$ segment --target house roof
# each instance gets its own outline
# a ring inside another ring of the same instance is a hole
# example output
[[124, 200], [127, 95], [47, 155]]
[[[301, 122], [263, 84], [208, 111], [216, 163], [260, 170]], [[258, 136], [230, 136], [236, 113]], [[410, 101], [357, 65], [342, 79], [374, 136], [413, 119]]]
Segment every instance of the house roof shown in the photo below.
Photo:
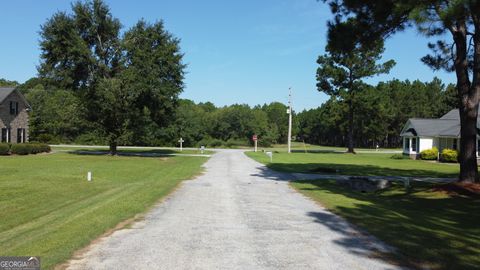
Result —
[[458, 137], [460, 133], [460, 124], [458, 120], [452, 119], [409, 119], [404, 129], [400, 135], [403, 136], [422, 136], [433, 137], [437, 136], [454, 137]]
[[31, 108], [30, 104], [29, 104], [25, 98], [16, 88], [8, 87], [0, 87], [0, 104], [11, 94], [15, 91], [17, 91], [17, 92], [22, 100], [23, 100], [28, 108]]
[[[408, 120], [401, 133], [400, 136], [415, 136], [438, 137], [460, 137], [460, 117], [458, 109], [453, 109], [438, 119], [430, 119], [412, 118]], [[480, 119], [477, 119], [477, 127], [480, 127]]]
[[2, 103], [15, 89], [16, 88], [4, 87], [0, 87], [0, 103]]

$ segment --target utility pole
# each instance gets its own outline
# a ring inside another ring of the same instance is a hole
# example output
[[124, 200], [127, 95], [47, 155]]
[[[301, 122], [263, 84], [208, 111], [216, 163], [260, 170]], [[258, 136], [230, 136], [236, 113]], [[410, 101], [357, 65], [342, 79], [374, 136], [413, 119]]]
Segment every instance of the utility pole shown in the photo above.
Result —
[[291, 86], [289, 89], [289, 100], [288, 102], [289, 106], [287, 110], [287, 113], [289, 114], [289, 118], [288, 135], [288, 153], [291, 153], [291, 146], [292, 128], [292, 103]]

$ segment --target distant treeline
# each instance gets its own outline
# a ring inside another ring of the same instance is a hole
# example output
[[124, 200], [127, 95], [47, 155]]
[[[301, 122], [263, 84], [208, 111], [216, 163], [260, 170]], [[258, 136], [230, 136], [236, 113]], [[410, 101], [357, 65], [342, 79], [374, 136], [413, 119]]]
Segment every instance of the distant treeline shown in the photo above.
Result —
[[[355, 147], [375, 147], [378, 143], [379, 147], [400, 147], [402, 142], [399, 135], [404, 125], [409, 118], [438, 118], [450, 110], [457, 107], [456, 90], [454, 84], [444, 85], [439, 78], [435, 78], [430, 82], [394, 80], [380, 83], [376, 86], [367, 86], [356, 94], [353, 101], [355, 110], [354, 119]], [[332, 97], [318, 108], [304, 111], [298, 115], [299, 129], [298, 137], [309, 143], [336, 146], [345, 146], [347, 130], [347, 115], [348, 111], [347, 104]]]
[[[252, 134], [258, 134], [262, 147], [277, 143], [286, 143], [288, 118], [286, 105], [278, 102], [251, 107], [247, 105], [237, 104], [218, 108], [211, 103], [195, 103], [189, 100], [179, 100], [174, 118], [168, 126], [163, 128], [148, 119], [140, 119], [145, 127], [124, 138], [120, 145], [137, 145], [168, 146], [175, 145], [181, 136], [185, 141], [184, 146], [222, 146], [231, 147], [251, 144]], [[408, 118], [417, 117], [437, 118], [456, 106], [455, 89], [453, 85], [445, 85], [436, 78], [430, 82], [392, 80], [380, 83], [376, 86], [366, 87], [355, 96], [355, 129], [356, 147], [373, 147], [378, 144], [382, 147], [397, 147], [401, 145], [399, 134]], [[30, 121], [31, 129], [30, 136], [32, 140], [51, 143], [107, 144], [104, 138], [84, 117], [85, 110], [78, 97], [70, 91], [58, 89], [54, 90], [45, 89], [40, 79], [33, 78], [22, 84], [0, 79], [0, 86], [16, 86], [23, 92], [33, 108]], [[293, 133], [298, 141], [322, 145], [345, 146], [347, 122], [347, 105], [336, 99], [330, 99], [317, 108], [303, 111], [294, 115]]]

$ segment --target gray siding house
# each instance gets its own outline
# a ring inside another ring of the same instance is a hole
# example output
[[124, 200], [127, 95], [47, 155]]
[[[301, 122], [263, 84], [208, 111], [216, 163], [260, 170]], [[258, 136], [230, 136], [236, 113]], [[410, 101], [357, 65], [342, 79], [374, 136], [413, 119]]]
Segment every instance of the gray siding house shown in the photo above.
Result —
[[29, 117], [28, 112], [32, 109], [22, 94], [14, 88], [0, 88], [0, 141], [8, 143], [19, 143], [28, 142], [29, 136]]
[[[460, 134], [460, 117], [458, 109], [454, 109], [438, 119], [433, 119], [413, 118], [409, 119], [402, 130], [400, 135], [403, 139], [403, 153], [410, 156], [412, 158], [417, 158], [421, 151], [437, 147], [440, 153], [444, 148], [459, 150]], [[479, 140], [480, 138], [477, 134], [477, 157], [480, 144]], [[480, 118], [477, 121], [477, 130], [480, 130]]]

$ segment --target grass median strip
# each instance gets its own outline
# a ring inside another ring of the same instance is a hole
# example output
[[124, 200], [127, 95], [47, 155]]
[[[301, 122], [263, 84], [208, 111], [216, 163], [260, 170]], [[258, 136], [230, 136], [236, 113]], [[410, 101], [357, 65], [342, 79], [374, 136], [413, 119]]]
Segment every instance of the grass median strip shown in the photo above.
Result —
[[[203, 157], [179, 157], [160, 158], [136, 157], [86, 156], [62, 153], [44, 155], [0, 157], [1, 170], [0, 181], [0, 251], [2, 256], [24, 256], [33, 255], [42, 257], [42, 269], [50, 269], [71, 257], [74, 251], [86, 246], [94, 239], [123, 221], [143, 212], [174, 189], [182, 180], [189, 179], [201, 172], [201, 166], [207, 159]], [[93, 182], [87, 182], [86, 176], [88, 171], [93, 171]]]

